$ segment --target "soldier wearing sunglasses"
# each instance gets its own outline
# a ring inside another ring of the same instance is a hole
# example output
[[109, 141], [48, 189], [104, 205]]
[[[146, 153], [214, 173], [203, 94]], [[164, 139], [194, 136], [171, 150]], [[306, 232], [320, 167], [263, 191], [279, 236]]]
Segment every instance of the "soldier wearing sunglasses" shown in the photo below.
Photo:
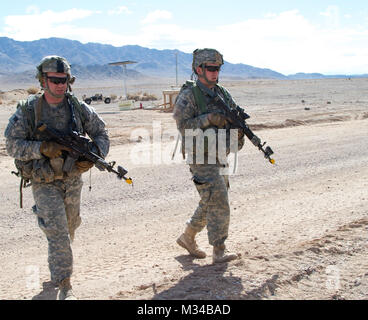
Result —
[[[182, 146], [183, 158], [187, 154], [192, 179], [200, 196], [200, 202], [192, 217], [188, 220], [183, 234], [177, 239], [177, 243], [184, 248], [193, 256], [199, 258], [206, 258], [206, 253], [199, 248], [194, 237], [207, 226], [209, 244], [213, 246], [212, 263], [227, 262], [238, 258], [238, 254], [226, 251], [225, 241], [228, 237], [228, 233], [230, 217], [230, 209], [228, 197], [229, 180], [227, 174], [222, 171], [228, 166], [226, 156], [230, 153], [229, 130], [226, 130], [226, 154], [225, 159], [220, 159], [216, 143], [218, 143], [218, 134], [220, 129], [231, 129], [231, 124], [218, 108], [213, 101], [214, 96], [219, 95], [231, 108], [235, 108], [236, 104], [226, 89], [218, 85], [219, 75], [221, 67], [224, 63], [223, 57], [217, 50], [205, 48], [193, 51], [193, 61], [192, 65], [193, 75], [198, 79], [194, 81], [188, 81], [182, 88], [177, 98], [174, 109], [174, 118], [182, 138]], [[193, 143], [187, 144], [188, 135], [199, 129], [203, 132], [210, 130], [216, 135], [215, 139], [204, 140], [203, 156], [203, 162], [198, 161], [198, 152], [202, 150], [195, 147], [199, 144], [196, 135]], [[230, 150], [240, 150], [244, 143], [244, 135], [235, 131], [236, 137], [234, 147]], [[216, 152], [214, 162], [209, 161], [211, 150]]]
[[88, 161], [74, 161], [73, 167], [66, 171], [64, 165], [68, 158], [68, 149], [54, 142], [46, 134], [35, 129], [40, 123], [44, 123], [50, 128], [56, 129], [66, 135], [73, 130], [83, 135], [87, 134], [91, 139], [90, 150], [105, 158], [109, 150], [109, 140], [105, 124], [93, 108], [80, 101], [70, 93], [72, 85], [75, 79], [71, 73], [70, 66], [65, 58], [57, 56], [48, 56], [43, 58], [37, 68], [37, 77], [43, 90], [43, 94], [30, 95], [26, 101], [20, 101], [16, 112], [10, 119], [5, 132], [7, 153], [15, 159], [15, 164], [22, 179], [21, 184], [28, 181], [31, 185], [35, 204], [32, 209], [36, 215], [39, 227], [45, 233], [48, 243], [48, 260], [52, 283], [59, 287], [59, 300], [75, 299], [71, 284], [71, 277], [73, 270], [73, 257], [71, 245], [77, 228], [81, 225], [80, 206], [82, 183], [81, 174], [89, 170], [94, 164]]

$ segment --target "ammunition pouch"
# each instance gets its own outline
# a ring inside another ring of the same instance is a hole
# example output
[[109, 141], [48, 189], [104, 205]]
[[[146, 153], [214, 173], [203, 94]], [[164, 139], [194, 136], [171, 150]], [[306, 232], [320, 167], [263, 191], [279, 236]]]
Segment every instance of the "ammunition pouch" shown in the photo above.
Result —
[[20, 177], [21, 177], [25, 180], [30, 180], [32, 177], [33, 164], [33, 160], [27, 161], [23, 161], [15, 159], [14, 163], [18, 171]]
[[[58, 160], [60, 159], [62, 161], [55, 161], [51, 164], [49, 159], [45, 158], [41, 159], [27, 161], [15, 160], [15, 165], [18, 170], [20, 177], [27, 181], [31, 180], [38, 183], [48, 183], [52, 182], [56, 179], [60, 179], [64, 178], [60, 174], [61, 170], [62, 172], [63, 159], [59, 158], [55, 158]], [[55, 172], [57, 173], [55, 176]]]
[[51, 166], [49, 159], [43, 158], [44, 159], [33, 160], [32, 180], [38, 183], [49, 183], [53, 181], [54, 181], [55, 175], [55, 174]]
[[52, 169], [54, 173], [54, 179], [57, 180], [62, 180], [64, 177], [63, 167], [64, 163], [64, 159], [60, 157], [57, 158], [51, 159], [50, 160], [50, 164]]

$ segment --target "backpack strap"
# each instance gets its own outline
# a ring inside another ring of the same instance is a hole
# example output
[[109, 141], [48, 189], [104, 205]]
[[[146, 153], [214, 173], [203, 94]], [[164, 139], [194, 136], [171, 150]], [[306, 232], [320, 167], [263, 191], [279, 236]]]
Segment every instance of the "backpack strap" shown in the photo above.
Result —
[[[198, 105], [201, 111], [201, 115], [208, 112], [203, 93], [199, 87], [198, 87], [194, 81], [186, 81], [189, 82], [192, 87], [192, 89], [196, 104]], [[225, 99], [226, 104], [229, 104], [231, 97], [227, 90], [223, 87], [217, 84], [217, 86], [223, 95]]]
[[198, 86], [197, 86], [195, 81], [191, 80], [187, 80], [185, 84], [183, 85], [181, 90], [182, 90], [189, 87], [190, 88], [192, 89], [192, 92], [194, 96], [195, 102], [199, 107], [201, 111], [201, 114], [207, 113], [207, 106], [205, 102], [204, 96], [202, 92]]
[[27, 123], [27, 126], [28, 136], [31, 137], [33, 133], [32, 124], [33, 122], [34, 124], [34, 113], [28, 112], [28, 105], [27, 100], [21, 100], [18, 102], [17, 109], [21, 108], [20, 109], [22, 110], [22, 114], [25, 115]]
[[193, 94], [197, 105], [198, 105], [200, 109], [202, 114], [207, 113], [207, 106], [205, 102], [203, 93], [197, 85], [194, 85], [192, 91], [193, 89]]
[[86, 121], [86, 117], [82, 109], [82, 107], [78, 99], [74, 95], [74, 94], [68, 92], [67, 94], [66, 92], [66, 96], [69, 102], [72, 103], [72, 104], [74, 108], [78, 113], [79, 117], [81, 120], [83, 128], [82, 127], [83, 131], [84, 125]]
[[[33, 138], [36, 124], [39, 119], [41, 115], [42, 102], [41, 95], [30, 95], [27, 100], [20, 100], [16, 108], [21, 108], [22, 112], [25, 116], [27, 121], [28, 136], [31, 140]], [[86, 118], [79, 101], [73, 94], [67, 93], [67, 97], [70, 102], [73, 106], [77, 112], [80, 119], [83, 127], [86, 120]]]
[[[34, 95], [30, 95], [27, 100], [21, 100], [18, 102], [17, 109], [20, 108], [22, 112], [26, 119], [27, 127], [27, 134], [29, 139], [33, 140], [34, 136], [35, 126], [36, 121], [35, 108], [40, 109], [42, 102], [40, 96]], [[21, 168], [23, 166], [19, 163], [26, 163], [21, 161], [15, 160], [15, 165], [19, 172], [12, 171], [12, 173], [21, 178], [20, 183], [19, 189], [20, 195], [20, 208], [23, 208], [23, 188], [29, 187], [31, 185], [30, 178], [22, 175], [23, 171]], [[35, 106], [36, 100], [37, 101], [36, 108]]]

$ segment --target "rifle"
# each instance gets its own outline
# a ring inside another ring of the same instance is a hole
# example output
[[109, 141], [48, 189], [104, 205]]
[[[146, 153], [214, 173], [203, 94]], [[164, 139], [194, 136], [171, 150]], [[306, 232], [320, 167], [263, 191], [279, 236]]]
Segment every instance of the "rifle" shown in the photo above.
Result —
[[275, 164], [275, 160], [270, 157], [274, 153], [270, 146], [268, 146], [264, 149], [266, 142], [262, 143], [260, 139], [254, 134], [248, 126], [245, 120], [249, 119], [250, 117], [242, 108], [238, 106], [234, 109], [230, 108], [222, 98], [217, 94], [213, 99], [216, 106], [220, 107], [220, 108], [225, 116], [232, 124], [236, 128], [240, 129], [247, 137], [259, 150], [263, 152], [265, 158], [268, 159], [271, 164]]
[[90, 150], [90, 140], [74, 131], [67, 135], [63, 134], [57, 130], [49, 128], [46, 124], [42, 123], [36, 128], [41, 132], [44, 132], [50, 136], [55, 142], [68, 148], [68, 155], [63, 166], [63, 171], [70, 172], [75, 161], [80, 160], [87, 160], [93, 163], [98, 169], [102, 171], [106, 170], [109, 172], [115, 173], [120, 180], [124, 179], [126, 183], [133, 184], [132, 179], [124, 176], [129, 172], [119, 165], [115, 171], [114, 167], [116, 163], [115, 161], [108, 163], [101, 157], [95, 153]]

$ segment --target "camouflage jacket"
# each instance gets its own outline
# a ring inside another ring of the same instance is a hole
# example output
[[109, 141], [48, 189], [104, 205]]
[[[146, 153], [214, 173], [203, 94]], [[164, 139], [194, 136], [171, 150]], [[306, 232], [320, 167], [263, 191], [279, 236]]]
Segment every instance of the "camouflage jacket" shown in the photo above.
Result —
[[[41, 162], [43, 166], [48, 160], [40, 153], [40, 146], [42, 142], [50, 139], [46, 136], [36, 133], [32, 137], [30, 134], [30, 126], [28, 117], [18, 105], [16, 112], [12, 115], [4, 134], [6, 139], [6, 147], [8, 154], [19, 162], [33, 162], [33, 167], [39, 167]], [[40, 111], [35, 120], [35, 126], [41, 122], [45, 123], [50, 127], [67, 134], [70, 130], [72, 114], [70, 105], [65, 98], [62, 103], [57, 106], [50, 106], [42, 96], [30, 96], [27, 100], [27, 104], [29, 112], [34, 112], [38, 102], [42, 105]], [[101, 156], [106, 157], [109, 150], [109, 140], [107, 130], [104, 122], [95, 111], [93, 108], [82, 102], [80, 105], [80, 112], [74, 112], [76, 128], [80, 133], [87, 133], [90, 138], [94, 141], [98, 148]], [[76, 168], [70, 175], [74, 176], [79, 174]]]
[[[222, 112], [212, 101], [213, 93], [220, 95], [228, 103], [229, 107], [234, 108], [237, 106], [230, 94], [225, 88], [216, 86], [211, 90], [207, 88], [198, 80], [196, 83], [202, 93], [206, 107], [205, 114], [197, 103], [193, 91], [193, 87], [187, 84], [184, 84], [175, 102], [173, 117], [176, 120], [177, 126], [182, 138], [182, 151], [191, 156], [195, 157], [199, 149], [185, 143], [188, 131], [199, 129], [206, 132], [208, 129], [212, 129], [215, 134], [219, 135], [219, 128], [211, 125], [208, 119], [208, 113]], [[226, 129], [226, 156], [231, 152], [235, 152], [241, 149], [244, 143], [244, 137], [237, 139], [237, 130], [230, 130], [232, 126], [228, 123], [224, 129]], [[217, 140], [212, 140], [214, 143], [208, 142], [210, 144], [204, 146], [204, 150], [205, 156], [212, 148], [216, 148]], [[230, 139], [230, 133], [236, 135], [235, 139]], [[225, 96], [222, 90], [226, 92], [226, 98]]]

